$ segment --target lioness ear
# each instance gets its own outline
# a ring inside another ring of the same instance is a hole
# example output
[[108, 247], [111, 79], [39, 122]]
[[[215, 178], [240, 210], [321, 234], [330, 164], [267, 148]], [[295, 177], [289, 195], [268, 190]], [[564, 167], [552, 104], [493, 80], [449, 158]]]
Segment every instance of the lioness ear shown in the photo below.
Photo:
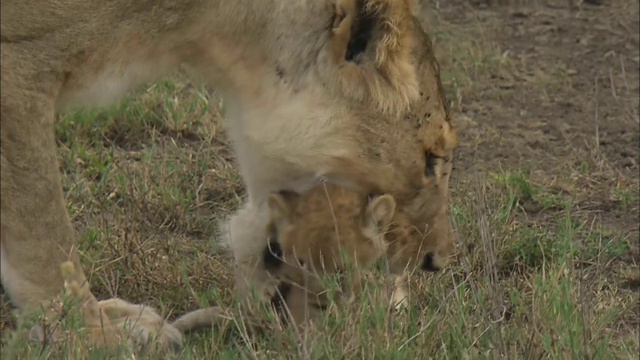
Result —
[[330, 32], [320, 54], [318, 64], [322, 69], [322, 79], [330, 86], [336, 86], [348, 97], [358, 102], [365, 101], [383, 111], [396, 111], [404, 108], [411, 102], [419, 98], [419, 88], [416, 65], [414, 59], [414, 49], [428, 49], [420, 43], [422, 36], [417, 33], [416, 21], [412, 13], [411, 0], [334, 0], [334, 8]]
[[271, 220], [278, 224], [282, 221], [290, 217], [293, 210], [293, 204], [300, 195], [296, 192], [284, 190], [282, 191], [270, 194], [267, 199], [267, 203], [269, 210]]
[[391, 222], [395, 213], [396, 203], [393, 197], [389, 193], [375, 198], [370, 201], [366, 208], [365, 221], [368, 226], [372, 226], [380, 230], [385, 229]]
[[[396, 53], [400, 48], [407, 47], [407, 43], [402, 34], [407, 32], [406, 26], [413, 23], [411, 16], [415, 16], [416, 11], [415, 0], [378, 1], [374, 0], [335, 0], [335, 11], [332, 28], [335, 62], [343, 61], [358, 62], [359, 55], [363, 53], [370, 47], [379, 47], [375, 51], [376, 62], [380, 64], [386, 60], [388, 53]], [[380, 34], [374, 40], [374, 31], [377, 27]]]
[[361, 0], [337, 0], [335, 6], [335, 12], [332, 31], [333, 35], [333, 52], [334, 60], [337, 64], [343, 61], [355, 61], [359, 55], [365, 51], [371, 39], [375, 23], [373, 13], [366, 9], [365, 1]]

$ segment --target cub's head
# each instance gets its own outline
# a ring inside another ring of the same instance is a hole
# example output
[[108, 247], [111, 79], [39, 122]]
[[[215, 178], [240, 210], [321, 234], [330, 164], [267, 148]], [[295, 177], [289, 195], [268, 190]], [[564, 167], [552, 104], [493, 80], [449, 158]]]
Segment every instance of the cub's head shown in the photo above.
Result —
[[299, 322], [304, 314], [304, 305], [308, 306], [307, 311], [317, 311], [326, 308], [330, 300], [323, 285], [322, 276], [349, 273], [355, 274], [354, 269], [368, 267], [387, 254], [387, 245], [384, 235], [393, 219], [395, 208], [395, 200], [389, 195], [383, 195], [371, 198], [364, 194], [331, 184], [317, 186], [303, 194], [286, 191], [271, 194], [268, 199], [270, 222], [267, 228], [269, 235], [269, 243], [263, 252], [264, 268], [281, 282], [278, 294], [274, 294], [272, 301], [277, 305], [285, 303], [295, 321]]
[[[393, 274], [417, 268], [427, 271], [435, 271], [444, 265], [450, 248], [450, 242], [446, 241], [448, 234], [432, 234], [426, 229], [419, 229], [414, 226], [410, 217], [397, 208], [395, 199], [389, 194], [372, 196], [364, 192], [333, 184], [321, 184], [302, 194], [290, 191], [281, 191], [270, 195], [267, 200], [270, 218], [267, 228], [269, 239], [268, 245], [263, 251], [263, 262], [265, 270], [280, 281], [279, 292], [272, 295], [272, 300], [277, 307], [286, 304], [291, 316], [298, 322], [311, 312], [323, 310], [333, 299], [329, 299], [322, 279], [322, 275], [341, 275], [346, 273], [358, 276], [358, 269], [370, 267], [379, 260], [386, 258]], [[353, 278], [351, 284], [359, 284], [359, 278]]]

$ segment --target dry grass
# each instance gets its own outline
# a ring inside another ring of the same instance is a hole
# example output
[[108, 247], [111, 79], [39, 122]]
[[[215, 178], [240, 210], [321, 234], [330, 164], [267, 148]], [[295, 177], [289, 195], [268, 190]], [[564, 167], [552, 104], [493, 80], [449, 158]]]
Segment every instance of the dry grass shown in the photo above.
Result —
[[[452, 359], [480, 358], [531, 359], [551, 358], [636, 359], [640, 346], [638, 309], [640, 278], [635, 235], [618, 228], [615, 214], [638, 214], [638, 180], [618, 171], [597, 153], [567, 163], [566, 170], [551, 177], [535, 168], [497, 167], [479, 158], [466, 159], [467, 171], [459, 170], [453, 182], [453, 217], [459, 240], [456, 262], [440, 274], [412, 278], [412, 304], [400, 313], [388, 313], [386, 303], [388, 278], [378, 272], [358, 301], [345, 309], [331, 307], [319, 328], [297, 331], [276, 328], [249, 343], [238, 318], [212, 330], [189, 335], [183, 352], [159, 357], [235, 359], [241, 354], [254, 359], [378, 358], [391, 359], [433, 358]], [[97, 111], [80, 111], [60, 117], [56, 129], [68, 210], [79, 234], [82, 258], [97, 297], [121, 297], [134, 302], [154, 305], [168, 318], [204, 305], [220, 304], [233, 307], [231, 260], [216, 244], [216, 224], [242, 202], [243, 188], [224, 134], [222, 103], [206, 89], [194, 87], [179, 75], [141, 90], [115, 107]], [[461, 28], [445, 21], [435, 12], [428, 15], [443, 73], [443, 80], [456, 115], [461, 115], [464, 105], [482, 83], [497, 75], [513, 74], [523, 65], [503, 52], [492, 39], [493, 27], [471, 22]], [[24, 331], [16, 331], [5, 295], [2, 307], [3, 358], [108, 358], [115, 354], [104, 350], [88, 350], [72, 344], [61, 348], [40, 348], [23, 342]], [[541, 94], [572, 86], [552, 75], [556, 67], [526, 79], [530, 87]], [[462, 138], [470, 146], [482, 147], [483, 141], [493, 141], [505, 135], [486, 132], [482, 136]], [[64, 322], [71, 330], [78, 327], [72, 317]], [[476, 125], [461, 124], [463, 131]]]

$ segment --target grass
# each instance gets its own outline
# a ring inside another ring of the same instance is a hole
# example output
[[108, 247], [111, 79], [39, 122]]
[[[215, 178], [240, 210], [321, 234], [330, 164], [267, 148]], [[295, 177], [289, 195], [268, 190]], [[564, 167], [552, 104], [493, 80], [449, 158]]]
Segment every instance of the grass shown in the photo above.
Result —
[[[341, 309], [332, 305], [318, 327], [303, 331], [285, 330], [274, 324], [272, 329], [249, 343], [239, 317], [210, 330], [188, 335], [182, 352], [155, 356], [184, 359], [237, 359], [239, 354], [256, 359], [340, 359], [363, 358], [390, 359], [434, 358], [443, 359], [628, 359], [637, 358], [639, 346], [638, 313], [640, 274], [632, 254], [635, 250], [632, 238], [587, 209], [594, 191], [606, 190], [613, 203], [608, 213], [638, 212], [638, 193], [634, 183], [618, 177], [597, 161], [575, 163], [561, 180], [538, 176], [532, 171], [511, 168], [486, 175], [468, 175], [466, 181], [454, 182], [452, 213], [459, 240], [455, 263], [441, 273], [411, 278], [412, 301], [406, 310], [387, 312], [389, 278], [376, 272], [358, 300]], [[56, 127], [58, 151], [69, 212], [80, 237], [81, 257], [98, 298], [117, 296], [133, 302], [155, 305], [168, 318], [205, 305], [222, 304], [233, 308], [231, 258], [216, 245], [217, 222], [240, 205], [244, 190], [224, 134], [220, 100], [205, 88], [197, 88], [178, 75], [142, 89], [112, 108], [71, 113], [60, 117]], [[463, 28], [451, 26], [436, 15], [431, 16], [435, 46], [444, 72], [443, 81], [456, 112], [483, 79], [507, 69], [512, 62], [475, 23]], [[15, 322], [5, 295], [2, 308], [2, 358], [113, 358], [115, 349], [84, 349], [76, 332], [80, 325], [72, 315], [63, 321], [70, 341], [62, 347], [39, 347], [24, 341], [26, 327]], [[547, 83], [541, 80], [542, 91], [550, 91]], [[615, 185], [598, 178], [603, 174]]]

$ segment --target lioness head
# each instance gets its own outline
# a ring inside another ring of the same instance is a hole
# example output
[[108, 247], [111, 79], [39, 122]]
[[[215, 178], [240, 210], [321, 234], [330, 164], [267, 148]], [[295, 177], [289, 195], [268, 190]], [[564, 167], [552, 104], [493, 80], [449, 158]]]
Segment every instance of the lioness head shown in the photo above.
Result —
[[[356, 71], [366, 79], [370, 103], [360, 107], [356, 97], [343, 93], [353, 104], [349, 110], [358, 140], [359, 159], [336, 156], [334, 172], [324, 175], [333, 182], [345, 181], [367, 193], [387, 193], [393, 196], [397, 204], [396, 217], [387, 235], [389, 262], [392, 273], [417, 270], [436, 271], [446, 266], [454, 249], [454, 238], [449, 216], [449, 181], [453, 166], [453, 153], [457, 143], [456, 131], [452, 124], [440, 81], [439, 66], [434, 56], [430, 39], [410, 12], [414, 1], [365, 1], [356, 2], [361, 6], [359, 15], [355, 19], [349, 44], [362, 51], [354, 60], [343, 65], [338, 79], [344, 79], [348, 71]], [[386, 80], [379, 83], [385, 86], [376, 86], [379, 75]], [[361, 79], [354, 74], [348, 79]]]
[[[234, 84], [242, 91], [246, 85], [253, 97], [246, 107], [229, 108], [229, 114], [235, 114], [240, 125], [229, 127], [250, 199], [260, 202], [276, 189], [294, 189], [302, 195], [283, 195], [283, 202], [293, 210], [284, 214], [293, 214], [305, 204], [307, 186], [320, 174], [329, 182], [354, 190], [349, 196], [359, 200], [344, 208], [341, 215], [328, 209], [291, 216], [290, 223], [274, 221], [278, 238], [296, 239], [302, 244], [315, 236], [321, 239], [336, 234], [361, 234], [366, 237], [372, 227], [363, 225], [365, 211], [378, 194], [389, 194], [395, 201], [395, 211], [384, 238], [391, 271], [395, 273], [418, 270], [432, 271], [440, 269], [446, 264], [453, 249], [453, 231], [450, 223], [448, 189], [456, 137], [448, 112], [430, 39], [414, 16], [413, 0], [329, 0], [303, 3], [314, 7], [313, 16], [291, 22], [272, 33], [276, 40], [259, 45], [270, 49], [264, 57], [256, 57], [256, 62], [269, 64], [275, 71], [271, 82], [257, 81], [258, 76], [248, 76], [243, 68]], [[246, 244], [238, 240], [235, 248], [239, 254]]]
[[[449, 183], [456, 140], [456, 133], [450, 119], [440, 80], [438, 64], [434, 56], [431, 41], [413, 14], [414, 0], [336, 0], [329, 33], [320, 41], [312, 79], [323, 86], [314, 90], [315, 99], [326, 99], [327, 108], [317, 109], [317, 114], [330, 114], [330, 120], [314, 119], [315, 128], [305, 124], [295, 128], [295, 135], [285, 140], [303, 144], [290, 151], [294, 147], [282, 146], [282, 157], [287, 159], [287, 165], [312, 166], [332, 183], [348, 185], [363, 194], [390, 194], [395, 199], [398, 217], [386, 238], [392, 273], [417, 270], [436, 271], [446, 265], [454, 248], [454, 239], [449, 217]], [[285, 143], [284, 132], [280, 129], [277, 137], [269, 138], [271, 148], [276, 143]], [[323, 133], [315, 138], [303, 131], [314, 134]], [[304, 221], [316, 221], [307, 216]]]

